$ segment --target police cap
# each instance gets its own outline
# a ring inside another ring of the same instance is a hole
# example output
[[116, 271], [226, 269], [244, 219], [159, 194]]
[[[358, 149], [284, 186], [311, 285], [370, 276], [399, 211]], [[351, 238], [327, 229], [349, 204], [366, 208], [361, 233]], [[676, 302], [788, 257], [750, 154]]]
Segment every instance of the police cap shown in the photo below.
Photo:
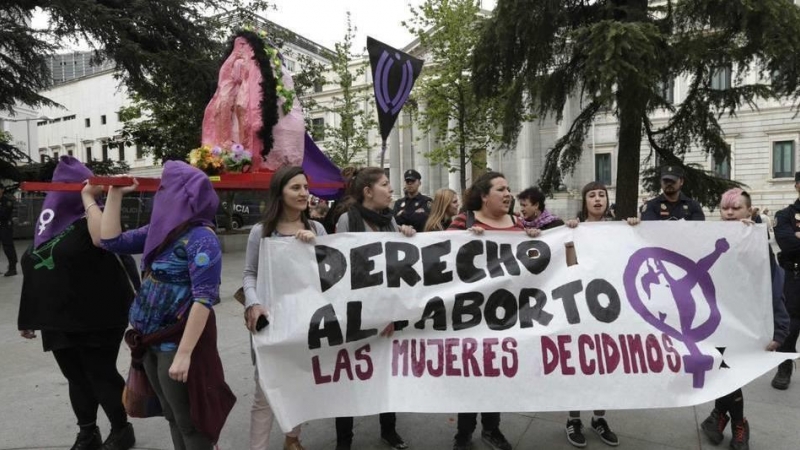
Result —
[[684, 177], [684, 172], [680, 166], [672, 165], [668, 165], [661, 168], [661, 179], [667, 179], [671, 180], [676, 181], [680, 178]]
[[411, 169], [408, 170], [404, 172], [404, 180], [421, 180], [421, 174], [415, 170]]

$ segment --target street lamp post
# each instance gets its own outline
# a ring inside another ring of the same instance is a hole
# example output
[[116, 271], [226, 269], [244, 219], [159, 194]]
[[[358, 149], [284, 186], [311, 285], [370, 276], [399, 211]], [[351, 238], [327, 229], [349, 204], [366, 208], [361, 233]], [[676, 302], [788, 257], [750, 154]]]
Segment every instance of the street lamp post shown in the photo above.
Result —
[[18, 119], [2, 118], [3, 121], [14, 122], [26, 122], [26, 130], [27, 134], [26, 149], [29, 157], [31, 157], [30, 146], [31, 141], [30, 136], [30, 122], [33, 121], [50, 120], [50, 118], [46, 116], [39, 116], [41, 117]]

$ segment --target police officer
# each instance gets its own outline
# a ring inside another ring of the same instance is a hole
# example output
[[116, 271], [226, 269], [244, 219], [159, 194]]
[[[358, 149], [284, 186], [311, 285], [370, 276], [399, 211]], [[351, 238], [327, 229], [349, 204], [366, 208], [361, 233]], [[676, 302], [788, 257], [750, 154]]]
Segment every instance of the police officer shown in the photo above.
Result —
[[8, 268], [4, 275], [5, 277], [16, 275], [17, 256], [13, 240], [13, 225], [12, 221], [14, 211], [15, 201], [10, 195], [6, 195], [5, 186], [0, 182], [0, 238], [4, 253], [8, 261]]
[[641, 220], [684, 220], [704, 221], [705, 217], [700, 204], [696, 201], [683, 194], [681, 191], [684, 181], [684, 172], [680, 166], [668, 165], [661, 168], [661, 180], [662, 194], [646, 203], [642, 209]]
[[[778, 257], [779, 263], [785, 270], [784, 294], [786, 305], [791, 321], [789, 334], [777, 352], [796, 352], [796, 344], [800, 331], [800, 198], [792, 204], [776, 213], [773, 231], [780, 250]], [[771, 383], [774, 388], [784, 391], [789, 386], [793, 369], [793, 360], [787, 360], [779, 365], [778, 370]], [[800, 196], [800, 172], [796, 172], [795, 177], [795, 188]]]
[[405, 187], [404, 187], [405, 197], [395, 202], [393, 214], [398, 225], [410, 225], [418, 232], [424, 231], [424, 227], [430, 212], [432, 199], [420, 193], [421, 179], [420, 173], [412, 169], [408, 169], [404, 174]]

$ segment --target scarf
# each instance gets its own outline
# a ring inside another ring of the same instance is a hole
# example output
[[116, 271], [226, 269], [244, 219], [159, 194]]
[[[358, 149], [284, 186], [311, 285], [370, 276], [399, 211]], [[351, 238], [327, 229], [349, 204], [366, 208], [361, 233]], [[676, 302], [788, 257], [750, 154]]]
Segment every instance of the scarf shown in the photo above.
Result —
[[214, 220], [219, 202], [219, 199], [207, 175], [186, 163], [178, 161], [168, 161], [164, 167], [160, 185], [153, 201], [153, 207], [142, 259], [142, 267], [148, 268], [156, 256], [155, 252], [173, 231], [185, 224], [192, 226], [208, 226], [213, 228]]
[[395, 231], [392, 225], [392, 212], [388, 208], [380, 212], [376, 212], [365, 207], [359, 203], [355, 203], [348, 211], [348, 230], [352, 232], [362, 232], [367, 231], [364, 225], [364, 221], [376, 226], [379, 229], [376, 231]]
[[547, 210], [543, 210], [541, 214], [532, 220], [527, 220], [523, 216], [522, 221], [524, 228], [533, 228], [540, 229], [544, 226], [559, 219], [557, 216], [553, 215]]
[[[38, 247], [61, 233], [72, 224], [85, 216], [85, 212], [80, 192], [64, 192], [52, 191], [47, 194], [42, 206], [41, 212], [38, 218], [34, 236], [34, 249]], [[73, 157], [65, 155], [61, 157], [52, 177], [52, 182], [79, 183], [93, 177], [93, 173], [84, 165]]]

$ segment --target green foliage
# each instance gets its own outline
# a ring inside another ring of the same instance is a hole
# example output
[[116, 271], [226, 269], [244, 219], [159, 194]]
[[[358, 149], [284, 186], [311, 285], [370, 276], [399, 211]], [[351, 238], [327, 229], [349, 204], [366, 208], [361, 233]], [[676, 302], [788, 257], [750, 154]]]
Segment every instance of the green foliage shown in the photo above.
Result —
[[[262, 0], [163, 0], [127, 1], [105, 0], [45, 0], [33, 2], [22, 0], [7, 0], [0, 18], [0, 103], [0, 109], [9, 109], [16, 101], [34, 107], [55, 104], [37, 93], [49, 85], [50, 77], [46, 65], [47, 59], [62, 41], [86, 40], [95, 50], [97, 59], [112, 61], [120, 81], [135, 98], [133, 108], [122, 112], [133, 121], [126, 123], [123, 133], [125, 144], [136, 143], [152, 152], [157, 159], [180, 157], [199, 144], [203, 112], [215, 89], [220, 56], [224, 50], [224, 35], [236, 18], [267, 7], [267, 2]], [[39, 8], [50, 17], [49, 30], [38, 32], [25, 25], [35, 8]]]
[[56, 46], [46, 41], [46, 34], [34, 30], [27, 24], [31, 21], [34, 5], [30, 2], [23, 0], [7, 0], [4, 5], [0, 18], [0, 111], [6, 111], [13, 114], [16, 102], [33, 106], [57, 106], [56, 103], [40, 95], [39, 92], [47, 88], [49, 84], [49, 70], [47, 66], [47, 56], [54, 52]]
[[349, 12], [348, 12], [346, 33], [342, 41], [335, 44], [334, 53], [331, 58], [330, 70], [334, 73], [331, 81], [338, 86], [340, 92], [332, 98], [332, 106], [327, 106], [323, 109], [338, 116], [339, 122], [337, 126], [325, 125], [324, 153], [339, 167], [349, 166], [357, 155], [371, 147], [368, 137], [369, 131], [376, 128], [377, 122], [374, 117], [370, 92], [365, 88], [354, 87], [354, 82], [363, 76], [368, 66], [368, 61], [352, 63], [354, 58], [353, 51], [353, 41], [355, 29], [352, 25]]
[[18, 163], [21, 161], [29, 161], [27, 154], [15, 146], [11, 143], [12, 139], [10, 133], [6, 132], [0, 131], [0, 179], [6, 179], [16, 181], [20, 181], [24, 179], [19, 170]]
[[[640, 170], [640, 149], [643, 138], [650, 144], [651, 156], [680, 165], [688, 152], [698, 150], [719, 160], [731, 154], [717, 119], [723, 114], [733, 115], [743, 107], [754, 107], [758, 98], [798, 98], [800, 94], [800, 66], [795, 55], [800, 54], [800, 10], [789, 0], [668, 0], [652, 6], [648, 0], [500, 0], [493, 16], [484, 24], [472, 63], [478, 98], [507, 99], [502, 115], [504, 142], [513, 144], [527, 113], [534, 112], [560, 120], [567, 100], [576, 95], [582, 99], [582, 109], [567, 133], [549, 150], [540, 185], [550, 191], [561, 182], [563, 175], [572, 173], [583, 155], [585, 136], [596, 114], [611, 113], [618, 118], [620, 126], [617, 179], [617, 208], [622, 216], [633, 216], [636, 211]], [[685, 189], [707, 206], [716, 205], [720, 193], [737, 184], [688, 165]], [[662, 94], [661, 84], [680, 76], [692, 80], [681, 105], [671, 105]], [[737, 76], [729, 89], [711, 89], [712, 74], [722, 67], [736, 68]], [[660, 108], [674, 112], [665, 126], [655, 130], [647, 116]], [[649, 180], [644, 186], [654, 192], [660, 190], [657, 183]]]
[[[500, 139], [498, 129], [502, 99], [480, 99], [476, 97], [470, 63], [473, 51], [480, 35], [479, 31], [485, 21], [480, 12], [479, 2], [472, 0], [428, 0], [417, 8], [411, 7], [412, 19], [402, 24], [419, 39], [421, 49], [425, 52], [426, 63], [421, 78], [417, 80], [413, 95], [420, 107], [412, 109], [419, 119], [419, 126], [424, 132], [431, 133], [437, 138], [437, 145], [426, 154], [432, 163], [442, 165], [460, 173], [462, 190], [466, 188], [466, 169], [468, 162], [473, 164], [473, 175], [486, 168], [486, 154], [493, 149]], [[453, 160], [459, 161], [457, 167], [452, 164]]]
[[305, 55], [297, 55], [297, 61], [301, 68], [299, 72], [293, 75], [293, 79], [295, 91], [301, 102], [304, 112], [304, 119], [307, 131], [311, 132], [312, 128], [311, 117], [308, 113], [318, 109], [319, 105], [315, 98], [312, 96], [317, 86], [323, 86], [326, 82], [324, 75], [326, 68], [323, 64]]
[[98, 160], [93, 160], [86, 163], [86, 167], [90, 169], [94, 175], [98, 176], [113, 175], [120, 175], [130, 173], [130, 168], [126, 161]]

